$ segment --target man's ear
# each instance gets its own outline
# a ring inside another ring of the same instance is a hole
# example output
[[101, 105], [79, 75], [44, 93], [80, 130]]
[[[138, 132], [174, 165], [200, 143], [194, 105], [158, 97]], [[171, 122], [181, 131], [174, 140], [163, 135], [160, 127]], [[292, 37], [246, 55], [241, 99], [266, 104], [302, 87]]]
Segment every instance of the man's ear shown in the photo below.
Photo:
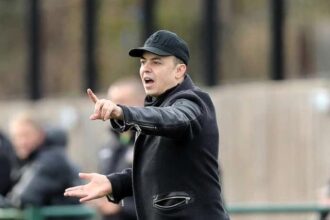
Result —
[[177, 79], [179, 79], [183, 77], [184, 77], [185, 73], [186, 73], [187, 67], [185, 64], [178, 64], [176, 68], [176, 75], [175, 75]]

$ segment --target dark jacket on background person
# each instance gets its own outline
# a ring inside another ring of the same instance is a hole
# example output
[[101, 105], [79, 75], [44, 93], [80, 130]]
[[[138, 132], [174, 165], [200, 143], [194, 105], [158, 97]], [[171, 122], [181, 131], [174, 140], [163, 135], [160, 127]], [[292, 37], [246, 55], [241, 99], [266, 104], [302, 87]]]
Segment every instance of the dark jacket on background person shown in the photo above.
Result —
[[[5, 196], [8, 192], [9, 191], [12, 184], [10, 176], [11, 170], [11, 162], [14, 155], [11, 144], [10, 143], [8, 139], [0, 132], [0, 194], [1, 196]], [[1, 207], [1, 203], [0, 201], [0, 205]]]
[[0, 151], [0, 195], [5, 196], [7, 193], [10, 187], [11, 183], [10, 178], [10, 174], [11, 168], [9, 159]]
[[63, 196], [63, 191], [69, 186], [81, 183], [77, 176], [78, 169], [69, 161], [66, 155], [65, 148], [67, 140], [66, 135], [63, 131], [55, 129], [47, 130], [47, 136], [44, 143], [36, 151], [31, 154], [27, 160], [18, 162], [12, 173], [13, 180], [15, 183], [12, 189], [7, 196], [7, 200], [11, 206], [21, 208], [29, 205], [38, 206], [58, 205], [75, 204], [79, 203], [77, 199], [68, 198]]
[[119, 131], [124, 131], [128, 129], [134, 129], [138, 132], [135, 144], [133, 169], [127, 169], [120, 173], [112, 174], [108, 176], [112, 186], [112, 195], [108, 197], [111, 201], [118, 202], [125, 197], [134, 195], [138, 218], [142, 220], [167, 220], [171, 219], [184, 220], [225, 220], [229, 219], [224, 208], [221, 195], [221, 189], [219, 179], [218, 154], [219, 136], [214, 106], [208, 94], [195, 87], [188, 74], [184, 81], [179, 85], [169, 90], [157, 98], [146, 97], [145, 108], [122, 106], [125, 120], [111, 120], [112, 126]]
[[[99, 172], [103, 174], [107, 174], [112, 173], [119, 172], [127, 168], [131, 168], [133, 161], [133, 153], [134, 135], [131, 136], [131, 138], [123, 140], [118, 133], [113, 131], [113, 129], [110, 129], [111, 136], [113, 137], [99, 152]], [[125, 198], [122, 206], [120, 212], [114, 215], [104, 215], [103, 218], [105, 220], [136, 220], [136, 214], [133, 196]]]

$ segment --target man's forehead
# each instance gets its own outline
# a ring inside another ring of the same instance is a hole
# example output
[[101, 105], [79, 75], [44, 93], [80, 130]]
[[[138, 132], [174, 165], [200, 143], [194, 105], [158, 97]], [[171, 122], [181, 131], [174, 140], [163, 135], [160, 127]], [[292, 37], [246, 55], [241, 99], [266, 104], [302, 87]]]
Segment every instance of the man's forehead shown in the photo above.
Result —
[[169, 57], [173, 57], [171, 56], [162, 56], [149, 52], [144, 52], [141, 57], [141, 59], [153, 59], [151, 60], [159, 59], [163, 59]]

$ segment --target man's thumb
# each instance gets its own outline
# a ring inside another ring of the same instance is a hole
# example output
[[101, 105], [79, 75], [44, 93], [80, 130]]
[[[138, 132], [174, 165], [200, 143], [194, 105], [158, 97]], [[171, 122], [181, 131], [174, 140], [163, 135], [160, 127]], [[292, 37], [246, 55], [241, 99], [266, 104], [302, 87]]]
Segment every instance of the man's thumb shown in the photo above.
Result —
[[88, 173], [79, 173], [79, 177], [82, 179], [87, 180], [91, 180], [92, 178], [92, 174]]

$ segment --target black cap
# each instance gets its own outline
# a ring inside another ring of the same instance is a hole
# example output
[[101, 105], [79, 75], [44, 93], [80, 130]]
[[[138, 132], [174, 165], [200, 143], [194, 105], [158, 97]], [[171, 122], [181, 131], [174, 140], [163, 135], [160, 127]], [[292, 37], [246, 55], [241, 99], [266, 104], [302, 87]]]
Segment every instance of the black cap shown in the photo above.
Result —
[[145, 42], [143, 47], [141, 47], [135, 48], [129, 51], [129, 55], [133, 57], [142, 57], [143, 53], [147, 51], [156, 54], [160, 56], [170, 56], [172, 55], [176, 57], [181, 60], [187, 65], [189, 60], [189, 51], [187, 43], [176, 34], [172, 32], [165, 30], [159, 30], [151, 35]]

